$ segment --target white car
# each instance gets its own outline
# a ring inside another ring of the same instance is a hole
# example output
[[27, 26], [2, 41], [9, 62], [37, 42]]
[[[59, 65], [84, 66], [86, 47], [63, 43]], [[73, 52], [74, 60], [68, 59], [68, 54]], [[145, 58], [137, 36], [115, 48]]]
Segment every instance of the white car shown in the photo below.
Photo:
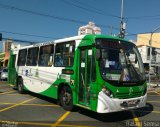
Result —
[[8, 70], [9, 69], [5, 68], [1, 70], [0, 79], [3, 80], [7, 80], [8, 78]]

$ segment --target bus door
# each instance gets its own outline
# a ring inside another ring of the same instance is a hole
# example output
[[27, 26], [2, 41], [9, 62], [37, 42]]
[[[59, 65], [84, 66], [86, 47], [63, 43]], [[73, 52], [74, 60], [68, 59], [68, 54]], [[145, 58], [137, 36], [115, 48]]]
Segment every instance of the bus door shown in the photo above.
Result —
[[9, 62], [8, 73], [8, 80], [10, 84], [16, 85], [16, 70], [15, 65], [16, 55], [14, 54], [15, 55], [11, 55]]
[[90, 106], [90, 92], [91, 86], [90, 88], [91, 84], [91, 72], [92, 64], [91, 66], [92, 62], [92, 48], [88, 48], [86, 49], [80, 49], [80, 55], [79, 59], [80, 57], [79, 64], [79, 104], [85, 105], [86, 106]]

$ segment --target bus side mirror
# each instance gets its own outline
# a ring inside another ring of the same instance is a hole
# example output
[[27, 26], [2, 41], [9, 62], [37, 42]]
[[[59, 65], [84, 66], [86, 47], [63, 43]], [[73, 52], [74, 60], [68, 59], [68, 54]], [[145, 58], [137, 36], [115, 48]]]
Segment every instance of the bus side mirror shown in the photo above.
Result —
[[101, 57], [101, 49], [97, 49], [96, 52], [96, 60], [99, 60]]

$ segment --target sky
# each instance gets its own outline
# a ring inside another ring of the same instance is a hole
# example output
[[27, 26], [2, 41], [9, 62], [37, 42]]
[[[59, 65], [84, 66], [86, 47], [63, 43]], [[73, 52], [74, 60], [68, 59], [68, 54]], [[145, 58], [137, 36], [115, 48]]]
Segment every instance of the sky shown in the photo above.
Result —
[[[102, 29], [102, 34], [109, 35], [111, 34], [118, 35], [119, 33], [121, 18], [121, 0], [0, 0], [0, 32], [4, 38], [16, 39], [24, 41], [43, 42], [57, 39], [66, 37], [75, 36], [78, 34], [78, 27], [86, 25], [90, 21], [94, 22], [96, 25]], [[146, 33], [150, 32], [156, 28], [160, 25], [160, 0], [124, 0], [124, 20], [126, 23], [126, 34], [125, 38], [129, 40], [136, 40], [136, 38], [138, 33]], [[2, 42], [0, 46], [0, 52], [2, 49]]]

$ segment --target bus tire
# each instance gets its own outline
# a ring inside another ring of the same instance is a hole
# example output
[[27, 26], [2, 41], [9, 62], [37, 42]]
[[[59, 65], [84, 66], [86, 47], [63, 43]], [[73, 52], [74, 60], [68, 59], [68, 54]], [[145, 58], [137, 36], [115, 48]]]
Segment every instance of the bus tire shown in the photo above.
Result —
[[24, 89], [23, 80], [20, 76], [20, 78], [18, 78], [17, 87], [19, 93], [22, 94], [24, 93]]
[[65, 86], [61, 87], [59, 95], [59, 99], [60, 103], [64, 109], [68, 111], [72, 111], [73, 109], [73, 98], [71, 88], [68, 86]]

